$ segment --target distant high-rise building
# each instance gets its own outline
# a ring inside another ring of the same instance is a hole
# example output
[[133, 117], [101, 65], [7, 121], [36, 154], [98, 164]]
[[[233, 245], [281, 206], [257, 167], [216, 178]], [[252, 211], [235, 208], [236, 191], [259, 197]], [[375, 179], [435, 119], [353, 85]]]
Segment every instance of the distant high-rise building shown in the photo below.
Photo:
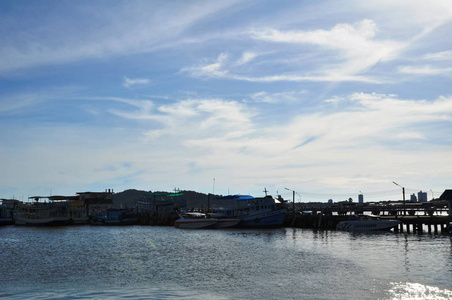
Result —
[[333, 199], [329, 199], [328, 202], [328, 204], [333, 204]]
[[361, 205], [363, 203], [364, 199], [363, 194], [359, 194], [358, 197], [358, 201]]
[[413, 202], [417, 202], [417, 198], [415, 194], [413, 193], [410, 198], [410, 201]]
[[427, 192], [423, 192], [421, 191], [419, 192], [418, 193], [418, 201], [421, 202], [427, 202]]

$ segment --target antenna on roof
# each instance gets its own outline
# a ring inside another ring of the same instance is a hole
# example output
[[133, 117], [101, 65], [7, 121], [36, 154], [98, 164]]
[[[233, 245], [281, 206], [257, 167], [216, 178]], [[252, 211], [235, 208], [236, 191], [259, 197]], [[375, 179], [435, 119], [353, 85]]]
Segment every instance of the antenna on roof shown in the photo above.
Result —
[[267, 196], [268, 190], [267, 192], [266, 187], [264, 187], [264, 191], [262, 191], [266, 194], [264, 195]]

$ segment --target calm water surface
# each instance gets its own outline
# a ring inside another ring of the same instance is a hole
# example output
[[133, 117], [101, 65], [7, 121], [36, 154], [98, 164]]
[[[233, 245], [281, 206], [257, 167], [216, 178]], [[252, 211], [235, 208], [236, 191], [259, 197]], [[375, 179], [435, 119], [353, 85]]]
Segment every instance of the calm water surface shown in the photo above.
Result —
[[183, 230], [167, 227], [132, 226], [128, 227], [97, 227], [89, 226], [48, 228], [8, 227], [0, 228], [0, 298], [17, 299], [78, 299], [83, 298], [140, 299], [452, 299], [452, 239], [450, 235], [424, 235], [387, 233], [369, 234], [332, 231], [318, 231], [286, 228], [267, 230]]

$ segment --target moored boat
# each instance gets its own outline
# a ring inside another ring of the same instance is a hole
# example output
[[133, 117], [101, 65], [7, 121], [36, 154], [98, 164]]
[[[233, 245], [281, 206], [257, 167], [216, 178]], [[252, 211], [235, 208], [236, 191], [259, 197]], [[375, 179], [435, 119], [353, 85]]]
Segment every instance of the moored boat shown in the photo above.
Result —
[[239, 219], [240, 221], [237, 225], [240, 227], [262, 228], [267, 227], [278, 227], [282, 226], [286, 212], [282, 199], [278, 199], [272, 196], [267, 196], [259, 198], [255, 198], [249, 195], [233, 195], [217, 198], [212, 206], [215, 211], [223, 213], [226, 217]]
[[337, 229], [341, 230], [352, 231], [388, 231], [402, 223], [401, 221], [395, 220], [381, 220], [380, 218], [363, 215], [358, 215], [360, 216], [352, 215], [350, 220], [342, 221], [337, 224]]
[[[53, 226], [68, 225], [73, 223], [73, 220], [69, 217], [68, 208], [69, 205], [67, 201], [55, 201], [50, 197], [42, 197], [36, 196], [30, 198], [36, 201], [32, 203], [17, 203], [14, 215], [14, 219], [15, 225], [36, 226]], [[49, 202], [38, 202], [42, 199], [49, 199]]]
[[217, 219], [208, 217], [205, 213], [193, 212], [189, 212], [181, 215], [179, 219], [175, 221], [174, 225], [176, 228], [185, 229], [196, 229], [215, 228], [218, 222]]

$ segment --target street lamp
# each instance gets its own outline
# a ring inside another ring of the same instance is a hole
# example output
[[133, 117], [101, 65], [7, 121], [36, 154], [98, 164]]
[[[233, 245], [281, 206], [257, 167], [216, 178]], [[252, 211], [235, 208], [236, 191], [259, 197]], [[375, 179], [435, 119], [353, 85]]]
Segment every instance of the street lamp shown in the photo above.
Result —
[[394, 184], [402, 188], [403, 196], [403, 205], [404, 215], [406, 215], [406, 211], [405, 200], [405, 188], [401, 186], [395, 182], [393, 181]]
[[295, 191], [287, 188], [285, 188], [285, 189], [293, 192], [293, 211], [295, 214]]

